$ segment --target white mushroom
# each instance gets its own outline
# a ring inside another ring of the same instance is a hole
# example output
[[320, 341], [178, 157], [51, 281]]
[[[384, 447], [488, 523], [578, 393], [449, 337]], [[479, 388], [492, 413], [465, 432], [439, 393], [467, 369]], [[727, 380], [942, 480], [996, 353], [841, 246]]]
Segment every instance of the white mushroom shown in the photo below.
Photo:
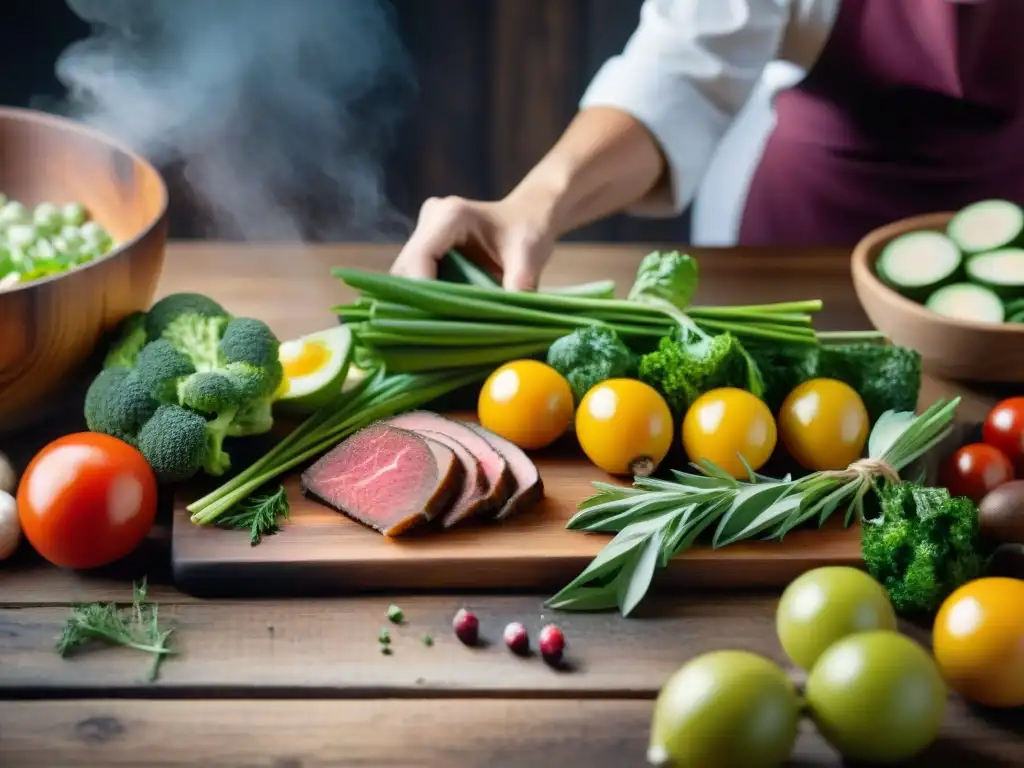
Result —
[[21, 532], [19, 518], [17, 512], [16, 502], [13, 496], [8, 493], [0, 491], [0, 561], [7, 559], [14, 553], [18, 546]]
[[0, 451], [0, 492], [8, 493], [13, 495], [17, 485], [17, 478], [14, 468], [7, 456]]

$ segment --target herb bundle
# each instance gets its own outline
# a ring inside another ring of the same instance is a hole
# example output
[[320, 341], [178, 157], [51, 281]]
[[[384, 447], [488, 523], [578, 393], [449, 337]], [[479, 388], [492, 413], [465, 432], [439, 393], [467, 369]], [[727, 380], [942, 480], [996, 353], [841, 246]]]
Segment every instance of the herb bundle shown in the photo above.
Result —
[[613, 298], [614, 284], [603, 282], [550, 291], [520, 292], [504, 290], [482, 271], [455, 252], [448, 253], [440, 271], [445, 280], [425, 281], [348, 268], [335, 268], [332, 273], [361, 295], [355, 303], [333, 308], [340, 319], [354, 330], [363, 358], [380, 361], [393, 373], [500, 364], [513, 359], [543, 354], [555, 340], [583, 327], [596, 326], [613, 329], [629, 346], [640, 349], [656, 347], [658, 341], [682, 326], [700, 335], [730, 332], [739, 339], [798, 344], [817, 344], [819, 339], [812, 325], [812, 315], [821, 309], [822, 301], [814, 300], [750, 306], [704, 307], [689, 304], [698, 283], [697, 262], [686, 254], [654, 251], [642, 261], [627, 300]]
[[777, 539], [809, 520], [820, 526], [840, 507], [846, 507], [846, 526], [853, 518], [864, 519], [865, 496], [887, 484], [900, 483], [900, 473], [950, 435], [959, 397], [949, 402], [939, 401], [918, 416], [911, 412], [886, 412], [875, 424], [868, 441], [868, 456], [851, 464], [846, 470], [816, 472], [794, 480], [790, 475], [777, 480], [749, 470], [748, 480], [737, 480], [706, 459], [694, 465], [700, 474], [673, 471], [674, 480], [635, 478], [631, 487], [594, 482], [597, 493], [584, 501], [567, 525], [568, 529], [616, 534], [584, 571], [545, 604], [556, 609], [582, 611], [616, 608], [627, 617], [645, 597], [657, 569], [690, 547], [701, 534], [715, 526], [711, 542], [715, 548], [754, 538]]
[[159, 666], [166, 656], [174, 654], [167, 642], [174, 629], [161, 629], [159, 623], [158, 606], [147, 601], [147, 583], [144, 578], [141, 583], [133, 584], [133, 602], [131, 608], [123, 608], [114, 603], [89, 603], [75, 606], [56, 643], [56, 652], [64, 658], [92, 642], [101, 642], [110, 645], [127, 647], [153, 655], [147, 678], [152, 683], [158, 676]]
[[423, 405], [484, 379], [490, 368], [469, 368], [454, 372], [447, 370], [426, 374], [404, 374], [388, 375], [379, 367], [370, 371], [353, 386], [332, 402], [316, 411], [254, 463], [210, 493], [188, 506], [192, 522], [201, 525], [214, 523], [226, 512], [262, 486], [302, 463], [328, 450], [344, 439], [374, 422]]

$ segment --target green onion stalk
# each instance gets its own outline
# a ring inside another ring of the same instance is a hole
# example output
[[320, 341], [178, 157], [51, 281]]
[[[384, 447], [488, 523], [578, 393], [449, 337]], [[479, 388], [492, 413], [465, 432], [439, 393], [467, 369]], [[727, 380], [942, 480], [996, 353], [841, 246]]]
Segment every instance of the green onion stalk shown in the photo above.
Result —
[[492, 278], [455, 251], [443, 259], [438, 281], [425, 281], [351, 268], [336, 268], [331, 273], [359, 294], [355, 303], [333, 307], [341, 322], [350, 326], [360, 344], [362, 362], [380, 361], [391, 373], [423, 372], [485, 365], [496, 366], [513, 359], [542, 356], [554, 340], [585, 326], [609, 326], [633, 349], [649, 349], [682, 326], [701, 335], [730, 333], [743, 341], [775, 342], [786, 344], [836, 343], [877, 339], [880, 333], [820, 334], [813, 328], [813, 315], [823, 308], [820, 300], [792, 301], [768, 304], [706, 307], [688, 304], [696, 284], [696, 263], [687, 255], [654, 252], [645, 259], [628, 299], [614, 299], [614, 284], [610, 280], [534, 292], [507, 291], [499, 286]]

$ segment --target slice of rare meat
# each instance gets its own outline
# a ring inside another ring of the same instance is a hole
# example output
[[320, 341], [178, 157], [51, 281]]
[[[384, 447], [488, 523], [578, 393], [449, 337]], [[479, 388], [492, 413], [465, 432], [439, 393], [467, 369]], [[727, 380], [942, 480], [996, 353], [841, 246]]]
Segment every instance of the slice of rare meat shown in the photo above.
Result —
[[463, 480], [460, 493], [454, 497], [444, 511], [441, 519], [444, 527], [449, 527], [477, 514], [486, 506], [488, 485], [479, 462], [469, 450], [455, 439], [445, 434], [422, 429], [418, 434], [441, 443], [451, 449], [463, 466]]
[[540, 501], [544, 496], [543, 482], [536, 466], [523, 450], [506, 439], [476, 424], [467, 424], [467, 426], [488, 441], [506, 460], [515, 482], [515, 486], [510, 496], [494, 515], [495, 520], [501, 520]]
[[436, 441], [406, 430], [383, 424], [374, 424], [354, 434], [322, 457], [301, 475], [302, 491], [318, 498], [331, 507], [388, 536], [397, 536], [442, 511], [461, 487], [463, 467], [451, 449]]
[[412, 411], [388, 419], [386, 423], [401, 428], [416, 432], [436, 432], [447, 435], [462, 444], [479, 462], [488, 486], [485, 495], [485, 504], [477, 514], [491, 513], [501, 508], [510, 497], [515, 481], [506, 458], [487, 439], [464, 422], [456, 420], [428, 411]]

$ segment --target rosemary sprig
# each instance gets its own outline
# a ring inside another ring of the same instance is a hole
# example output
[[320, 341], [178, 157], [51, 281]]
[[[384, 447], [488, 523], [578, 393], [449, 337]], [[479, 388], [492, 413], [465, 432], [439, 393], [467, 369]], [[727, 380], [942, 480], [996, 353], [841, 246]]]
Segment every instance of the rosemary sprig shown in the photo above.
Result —
[[280, 521], [289, 518], [290, 506], [284, 486], [279, 486], [275, 492], [250, 496], [218, 518], [216, 523], [219, 527], [240, 530], [250, 530], [250, 545], [255, 546], [261, 542], [263, 537], [275, 534], [280, 530]]
[[154, 656], [146, 678], [150, 682], [156, 681], [160, 665], [165, 657], [174, 653], [167, 642], [174, 629], [161, 629], [159, 624], [158, 605], [147, 602], [147, 582], [145, 577], [141, 582], [133, 585], [133, 601], [130, 608], [123, 608], [114, 603], [89, 603], [75, 606], [56, 643], [55, 649], [60, 656], [66, 657], [94, 641], [131, 648]]
[[597, 493], [582, 502], [567, 525], [568, 529], [616, 534], [581, 574], [545, 603], [550, 607], [563, 610], [588, 611], [616, 608], [627, 617], [646, 595], [656, 570], [691, 546], [702, 533], [714, 528], [710, 544], [715, 548], [754, 538], [781, 540], [790, 530], [812, 519], [820, 526], [840, 507], [847, 508], [845, 524], [864, 517], [864, 500], [869, 491], [878, 491], [879, 484], [900, 482], [899, 473], [949, 436], [959, 399], [937, 402], [922, 413], [887, 411], [877, 420], [869, 437], [867, 456], [853, 463], [846, 470], [817, 472], [795, 479], [790, 476], [776, 479], [748, 470], [748, 480], [737, 480], [706, 459], [693, 465], [701, 474], [673, 471], [673, 480], [637, 477], [630, 488], [601, 482], [594, 483]]

